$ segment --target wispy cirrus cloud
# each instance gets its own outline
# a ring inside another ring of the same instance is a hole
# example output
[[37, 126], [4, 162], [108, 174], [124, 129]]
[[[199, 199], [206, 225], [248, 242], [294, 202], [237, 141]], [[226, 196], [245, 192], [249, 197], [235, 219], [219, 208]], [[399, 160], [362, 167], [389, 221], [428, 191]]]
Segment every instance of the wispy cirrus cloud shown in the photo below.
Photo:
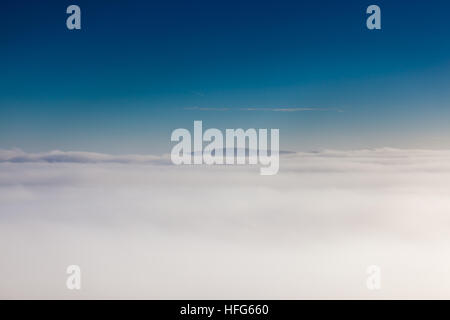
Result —
[[193, 107], [187, 107], [183, 109], [187, 110], [202, 111], [227, 111], [231, 109], [229, 108], [220, 108], [202, 107], [195, 106]]
[[337, 108], [324, 108], [302, 107], [256, 107], [237, 108], [217, 107], [201, 107], [195, 106], [193, 107], [188, 107], [184, 108], [185, 110], [204, 111], [250, 111], [273, 112], [306, 112], [310, 111], [311, 112], [318, 111], [327, 112], [325, 111], [334, 112], [344, 112], [344, 110]]
[[316, 111], [326, 111], [343, 112], [343, 110], [335, 108], [321, 108], [301, 107], [283, 107], [265, 108], [261, 108], [251, 107], [249, 108], [242, 108], [239, 110], [246, 111], [261, 111], [282, 112], [295, 112]]

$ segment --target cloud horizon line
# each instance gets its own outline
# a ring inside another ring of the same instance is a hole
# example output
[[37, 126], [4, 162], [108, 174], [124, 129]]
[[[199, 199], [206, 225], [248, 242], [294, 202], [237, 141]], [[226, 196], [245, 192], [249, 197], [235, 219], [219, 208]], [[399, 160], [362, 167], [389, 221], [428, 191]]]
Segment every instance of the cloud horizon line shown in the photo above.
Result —
[[[169, 153], [157, 155], [147, 154], [133, 154], [113, 155], [105, 153], [78, 151], [66, 151], [56, 150], [45, 152], [32, 153], [17, 149], [0, 149], [0, 163], [84, 163], [134, 163], [166, 165], [172, 164]], [[279, 150], [280, 156], [293, 157], [298, 156], [302, 158], [308, 157], [321, 158], [385, 158], [406, 158], [413, 157], [428, 158], [436, 155], [443, 156], [450, 159], [450, 150], [446, 149], [437, 150], [423, 149], [404, 149], [384, 147], [382, 148], [362, 149], [342, 150], [328, 149], [305, 151], [297, 151]]]

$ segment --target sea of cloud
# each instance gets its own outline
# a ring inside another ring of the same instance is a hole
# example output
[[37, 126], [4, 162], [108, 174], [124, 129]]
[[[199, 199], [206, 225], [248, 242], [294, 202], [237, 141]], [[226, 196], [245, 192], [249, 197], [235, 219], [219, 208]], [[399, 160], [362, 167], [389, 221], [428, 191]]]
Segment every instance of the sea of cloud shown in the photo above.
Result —
[[[168, 156], [110, 155], [96, 153], [55, 151], [47, 153], [32, 154], [17, 150], [0, 150], [0, 298], [136, 298], [171, 299], [221, 298], [225, 299], [380, 298], [450, 298], [450, 151], [384, 149], [344, 151], [328, 150], [318, 152], [286, 153], [281, 156], [279, 174], [274, 176], [259, 176], [259, 166], [173, 166]], [[73, 292], [66, 288], [66, 267], [72, 264], [80, 265], [82, 272], [82, 290]], [[366, 288], [366, 268], [377, 264], [381, 269], [381, 289], [373, 291]]]

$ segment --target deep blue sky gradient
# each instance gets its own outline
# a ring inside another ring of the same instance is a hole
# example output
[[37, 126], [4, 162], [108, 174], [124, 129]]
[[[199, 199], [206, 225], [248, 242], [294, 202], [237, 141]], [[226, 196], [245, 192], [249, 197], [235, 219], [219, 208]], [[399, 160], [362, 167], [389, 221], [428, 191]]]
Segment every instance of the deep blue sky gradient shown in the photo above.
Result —
[[[177, 127], [191, 128], [194, 120], [203, 120], [205, 127], [232, 128], [280, 128], [281, 148], [303, 150], [330, 148], [367, 148], [384, 146], [410, 148], [450, 148], [450, 1], [336, 1], [213, 1], [110, 1], [60, 0], [56, 1], [2, 1], [0, 12], [0, 148], [21, 148], [27, 151], [78, 150], [117, 153], [158, 153], [171, 152], [170, 132]], [[366, 7], [371, 4], [380, 5], [382, 13], [382, 30], [370, 31], [365, 27]], [[66, 7], [71, 4], [80, 5], [82, 14], [82, 30], [72, 31], [66, 29]], [[249, 108], [307, 107], [329, 109], [325, 111], [284, 112], [239, 110]], [[188, 109], [193, 108], [228, 108], [228, 111], [205, 111]]]

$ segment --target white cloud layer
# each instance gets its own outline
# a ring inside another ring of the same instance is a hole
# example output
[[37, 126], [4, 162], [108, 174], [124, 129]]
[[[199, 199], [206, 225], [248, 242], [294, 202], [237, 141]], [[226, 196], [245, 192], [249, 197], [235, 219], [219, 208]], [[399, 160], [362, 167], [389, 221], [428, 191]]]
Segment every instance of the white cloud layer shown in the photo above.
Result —
[[[373, 150], [336, 151], [284, 154], [280, 161], [280, 173], [275, 176], [259, 176], [259, 166], [172, 166], [167, 157], [131, 155], [119, 156], [80, 152], [56, 152], [31, 154], [16, 150], [0, 150], [0, 298], [288, 298], [450, 298], [450, 259], [447, 253], [450, 243], [450, 151], [379, 149]], [[82, 291], [70, 291], [65, 288], [66, 266], [76, 264], [82, 268]], [[375, 264], [382, 269], [381, 291], [369, 291], [366, 287], [366, 267]]]

